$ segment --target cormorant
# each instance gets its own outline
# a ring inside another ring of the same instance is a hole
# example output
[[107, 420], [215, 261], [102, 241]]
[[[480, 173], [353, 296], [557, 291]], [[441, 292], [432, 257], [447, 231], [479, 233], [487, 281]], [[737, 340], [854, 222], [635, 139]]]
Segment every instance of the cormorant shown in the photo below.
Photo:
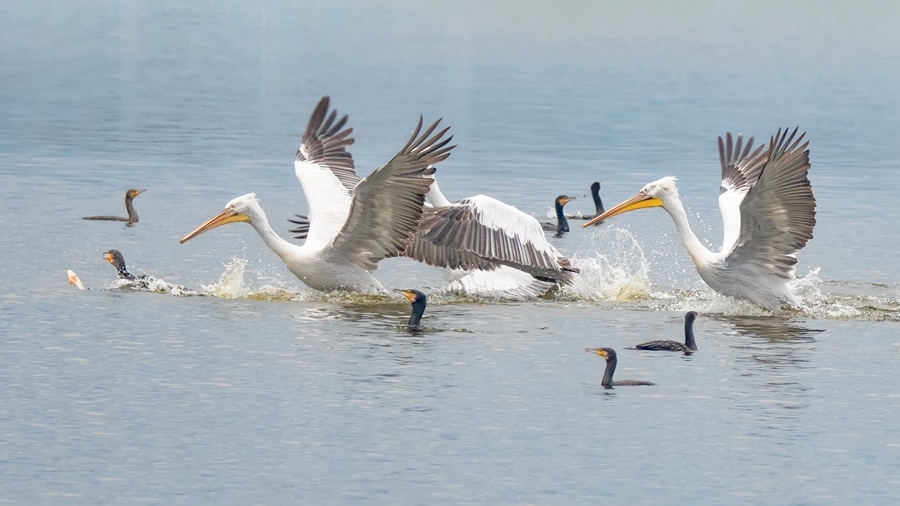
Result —
[[133, 206], [133, 199], [138, 195], [146, 191], [146, 189], [130, 189], [126, 191], [125, 200], [126, 209], [128, 213], [128, 217], [108, 216], [94, 216], [84, 217], [81, 219], [88, 220], [120, 221], [131, 223], [136, 223], [139, 221], [139, 217]]
[[613, 381], [613, 375], [615, 371], [617, 363], [617, 356], [614, 349], [604, 347], [602, 348], [586, 348], [584, 351], [598, 354], [606, 360], [606, 366], [601, 385], [607, 388], [612, 388], [615, 386], [651, 386], [656, 383], [640, 380], [627, 380]]
[[695, 340], [693, 329], [693, 324], [698, 312], [690, 311], [685, 314], [684, 323], [685, 342], [683, 343], [671, 340], [656, 340], [642, 343], [635, 345], [635, 349], [643, 350], [664, 351], [674, 351], [688, 353], [694, 352], [698, 350]]

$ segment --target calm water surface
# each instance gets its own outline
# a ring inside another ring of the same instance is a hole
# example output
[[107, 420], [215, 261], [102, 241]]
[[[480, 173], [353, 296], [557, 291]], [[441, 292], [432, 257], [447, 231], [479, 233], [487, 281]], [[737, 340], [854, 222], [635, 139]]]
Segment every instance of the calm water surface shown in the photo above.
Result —
[[[899, 8], [812, 3], [585, 6], [580, 3], [479, 2], [371, 4], [280, 2], [258, 7], [239, 2], [77, 2], [11, 2], [0, 7], [0, 256], [0, 439], [0, 502], [15, 504], [181, 503], [292, 504], [366, 503], [375, 504], [895, 503], [900, 497], [900, 274], [900, 221], [894, 205], [900, 186]], [[458, 148], [440, 168], [441, 188], [453, 199], [484, 192], [543, 218], [558, 194], [578, 195], [571, 212], [593, 212], [587, 186], [599, 179], [609, 207], [661, 176], [675, 174], [695, 231], [714, 249], [720, 242], [716, 137], [730, 130], [767, 139], [778, 127], [799, 125], [809, 136], [818, 221], [814, 238], [798, 257], [800, 311], [774, 315], [716, 295], [702, 284], [664, 211], [632, 212], [602, 227], [552, 240], [583, 269], [577, 285], [541, 301], [472, 300], [442, 292], [450, 275], [401, 258], [385, 261], [375, 275], [387, 286], [421, 288], [430, 294], [425, 333], [413, 336], [401, 329], [410, 307], [398, 299], [313, 293], [296, 280], [247, 225], [230, 225], [180, 246], [177, 240], [241, 194], [256, 191], [276, 230], [287, 237], [288, 218], [307, 209], [291, 164], [308, 114], [325, 93], [355, 129], [354, 157], [361, 176], [382, 164], [405, 142], [420, 114], [452, 124]], [[119, 287], [101, 252], [121, 249], [132, 272], [152, 274], [182, 288], [149, 294]], [[691, 356], [630, 351], [625, 347], [647, 339], [679, 338], [686, 310], [696, 310], [699, 352]], [[581, 350], [600, 345], [620, 349], [617, 377], [655, 381], [656, 387], [604, 389], [599, 384], [604, 361]], [[82, 221], [80, 216], [122, 213], [122, 193], [132, 187], [149, 189], [136, 200], [139, 225]], [[90, 289], [79, 292], [65, 282], [65, 269], [75, 270]]]

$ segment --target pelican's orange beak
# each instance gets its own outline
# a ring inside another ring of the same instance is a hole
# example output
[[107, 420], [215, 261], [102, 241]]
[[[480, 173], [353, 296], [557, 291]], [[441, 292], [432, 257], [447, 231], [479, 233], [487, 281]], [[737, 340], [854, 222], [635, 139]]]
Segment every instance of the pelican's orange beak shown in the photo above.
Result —
[[657, 207], [663, 207], [663, 202], [658, 198], [651, 197], [640, 191], [637, 195], [585, 223], [583, 228], [593, 225], [596, 225], [614, 216], [638, 209]]
[[196, 236], [213, 229], [226, 224], [236, 222], [245, 222], [250, 223], [252, 219], [247, 215], [242, 213], [238, 213], [231, 209], [226, 209], [200, 226], [189, 234], [180, 240], [182, 244]]

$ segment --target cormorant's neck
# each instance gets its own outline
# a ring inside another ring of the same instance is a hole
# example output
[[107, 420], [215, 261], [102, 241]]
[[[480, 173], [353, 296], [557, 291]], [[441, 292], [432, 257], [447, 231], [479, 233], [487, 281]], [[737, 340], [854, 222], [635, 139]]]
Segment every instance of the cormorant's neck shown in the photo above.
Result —
[[128, 213], [128, 221], [131, 223], [138, 222], [139, 218], [138, 214], [134, 208], [133, 203], [133, 198], [131, 195], [127, 195], [125, 201], [126, 209]]
[[410, 318], [408, 323], [409, 327], [413, 328], [417, 328], [421, 326], [421, 319], [424, 313], [427, 303], [425, 299], [416, 301], [412, 305], [412, 310]]
[[685, 320], [685, 346], [690, 349], [696, 351], [697, 347], [694, 334], [693, 327], [694, 320], [689, 318]]
[[599, 216], [605, 212], [605, 210], [599, 193], [600, 187], [595, 187], [592, 192], [593, 200], [595, 204], [596, 214], [595, 216]]
[[116, 266], [119, 278], [122, 279], [132, 280], [135, 279], [135, 276], [127, 271], [126, 265], [122, 262]]
[[564, 206], [557, 201], [555, 205], [557, 218], [557, 233], [569, 232], [569, 228], [567, 220], [564, 214]]
[[617, 357], [613, 356], [607, 358], [607, 362], [606, 367], [603, 378], [600, 384], [605, 387], [610, 388], [613, 386], [613, 375], [616, 368], [617, 362]]

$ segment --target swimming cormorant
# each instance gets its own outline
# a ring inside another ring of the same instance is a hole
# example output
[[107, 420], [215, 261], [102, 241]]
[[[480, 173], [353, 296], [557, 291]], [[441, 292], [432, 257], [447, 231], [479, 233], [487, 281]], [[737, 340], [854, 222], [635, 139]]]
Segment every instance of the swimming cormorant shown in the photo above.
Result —
[[555, 237], [562, 237], [564, 233], [568, 233], [570, 231], [567, 219], [564, 213], [564, 205], [577, 198], [564, 195], [560, 195], [555, 200], [555, 209], [557, 218], [556, 222], [542, 222], [541, 224], [543, 229], [556, 232]]
[[146, 191], [146, 189], [130, 189], [126, 191], [125, 200], [126, 209], [128, 213], [128, 217], [108, 216], [94, 216], [84, 217], [81, 219], [88, 220], [120, 221], [131, 223], [136, 223], [139, 221], [139, 217], [133, 206], [133, 199], [138, 195]]
[[427, 297], [423, 292], [413, 289], [394, 289], [393, 291], [404, 295], [412, 304], [412, 309], [408, 324], [409, 328], [412, 330], [422, 330], [421, 319], [427, 304]]
[[688, 353], [694, 352], [698, 350], [695, 340], [693, 329], [693, 324], [698, 312], [690, 311], [685, 314], [684, 323], [685, 342], [683, 343], [671, 340], [656, 340], [642, 343], [635, 345], [635, 349], [643, 350], [664, 351], [674, 351]]
[[596, 353], [605, 359], [607, 363], [601, 385], [607, 388], [612, 388], [615, 386], [652, 386], [656, 383], [640, 380], [627, 380], [613, 381], [613, 375], [615, 371], [617, 363], [617, 356], [614, 349], [605, 347], [601, 348], [586, 348], [585, 352]]

